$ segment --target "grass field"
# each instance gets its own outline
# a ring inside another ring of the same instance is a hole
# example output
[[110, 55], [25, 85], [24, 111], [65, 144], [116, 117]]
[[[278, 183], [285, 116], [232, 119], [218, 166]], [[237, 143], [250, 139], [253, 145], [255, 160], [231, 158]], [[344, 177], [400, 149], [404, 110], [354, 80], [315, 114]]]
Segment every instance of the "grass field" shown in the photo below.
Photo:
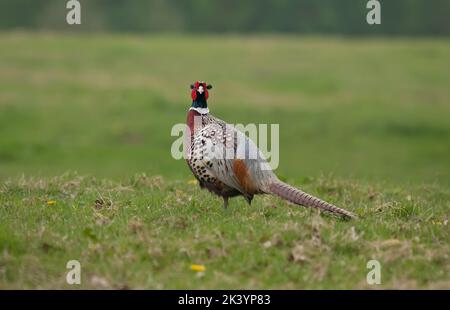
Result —
[[[165, 36], [136, 36], [31, 34], [15, 32], [0, 35], [0, 288], [374, 288], [366, 283], [366, 262], [376, 258], [382, 265], [382, 285], [375, 288], [450, 288], [449, 232], [450, 186], [450, 41], [443, 39], [351, 39], [311, 37]], [[223, 211], [220, 200], [197, 187], [184, 161], [175, 161], [170, 154], [172, 125], [185, 121], [186, 111], [190, 104], [188, 85], [198, 79], [205, 79], [214, 85], [209, 102], [213, 114], [231, 123], [280, 123], [280, 165], [276, 172], [284, 180], [360, 215], [362, 220], [346, 222], [291, 205], [272, 197], [257, 197], [250, 208], [239, 198], [231, 201], [229, 210]], [[66, 261], [78, 259], [82, 267], [82, 286], [70, 286], [65, 283]], [[206, 266], [204, 273], [190, 270], [192, 263]]]

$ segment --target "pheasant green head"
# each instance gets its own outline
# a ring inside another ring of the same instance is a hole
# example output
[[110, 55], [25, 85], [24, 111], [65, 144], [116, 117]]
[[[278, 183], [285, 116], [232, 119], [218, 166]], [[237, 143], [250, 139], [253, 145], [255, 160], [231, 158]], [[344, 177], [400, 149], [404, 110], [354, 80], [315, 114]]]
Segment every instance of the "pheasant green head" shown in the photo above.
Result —
[[209, 92], [208, 92], [212, 87], [212, 85], [205, 83], [207, 82], [202, 81], [198, 81], [193, 84], [191, 84], [191, 88], [192, 108], [199, 109], [207, 109], [207, 101], [209, 97]]

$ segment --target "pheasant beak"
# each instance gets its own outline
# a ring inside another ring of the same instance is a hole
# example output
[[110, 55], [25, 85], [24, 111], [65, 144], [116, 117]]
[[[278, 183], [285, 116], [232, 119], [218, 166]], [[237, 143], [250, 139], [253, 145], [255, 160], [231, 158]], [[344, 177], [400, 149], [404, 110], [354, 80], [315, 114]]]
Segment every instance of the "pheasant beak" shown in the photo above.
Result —
[[197, 90], [199, 94], [205, 93], [204, 92], [204, 87], [201, 85], [200, 85]]

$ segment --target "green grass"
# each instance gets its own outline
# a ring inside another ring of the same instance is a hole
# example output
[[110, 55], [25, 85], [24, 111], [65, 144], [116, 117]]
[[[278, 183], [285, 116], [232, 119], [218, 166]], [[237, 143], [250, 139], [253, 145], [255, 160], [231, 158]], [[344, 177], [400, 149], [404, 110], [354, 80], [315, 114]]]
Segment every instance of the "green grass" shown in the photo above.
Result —
[[[329, 201], [338, 202], [361, 216], [361, 220], [349, 222], [318, 214], [314, 211], [291, 205], [272, 197], [258, 197], [251, 208], [241, 199], [235, 199], [227, 211], [223, 210], [219, 199], [185, 181], [167, 181], [160, 177], [134, 176], [117, 183], [69, 174], [63, 176], [44, 179], [21, 179], [5, 182], [0, 188], [1, 243], [2, 247], [0, 288], [71, 288], [65, 281], [65, 264], [72, 259], [80, 260], [82, 268], [82, 288], [188, 288], [192, 289], [213, 288], [278, 288], [292, 289], [317, 288], [370, 288], [366, 281], [366, 263], [373, 258], [379, 260], [382, 267], [382, 288], [449, 288], [448, 204], [450, 191], [435, 186], [423, 186], [413, 190], [364, 186], [355, 182], [315, 179], [303, 185], [305, 190], [317, 193]], [[203, 264], [207, 270], [201, 274], [190, 270], [191, 264]], [[47, 201], [57, 201], [53, 206]]]
[[[304, 37], [220, 37], [134, 36], [29, 34], [16, 32], [0, 34], [0, 257], [0, 288], [72, 288], [65, 283], [65, 263], [76, 258], [82, 263], [82, 288], [366, 288], [367, 260], [378, 259], [382, 266], [382, 288], [450, 288], [448, 221], [450, 194], [450, 74], [447, 68], [450, 58], [450, 41], [443, 39], [351, 39]], [[240, 198], [231, 200], [229, 211], [223, 210], [219, 199], [189, 183], [192, 177], [184, 161], [175, 161], [170, 154], [170, 129], [176, 123], [184, 122], [186, 111], [190, 104], [188, 85], [197, 79], [205, 79], [214, 85], [209, 103], [213, 114], [231, 123], [280, 123], [280, 165], [276, 172], [284, 180], [360, 215], [362, 220], [346, 222], [291, 205], [271, 197], [257, 197], [250, 208]], [[190, 264], [204, 264], [207, 270], [200, 274], [190, 270]]]

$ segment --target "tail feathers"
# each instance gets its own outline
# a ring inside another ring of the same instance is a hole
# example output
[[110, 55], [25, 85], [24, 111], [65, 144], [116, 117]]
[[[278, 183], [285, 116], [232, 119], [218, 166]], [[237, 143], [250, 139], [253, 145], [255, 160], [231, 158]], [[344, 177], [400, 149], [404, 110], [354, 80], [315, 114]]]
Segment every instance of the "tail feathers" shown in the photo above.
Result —
[[278, 181], [269, 185], [269, 189], [271, 193], [291, 202], [300, 205], [313, 208], [317, 208], [323, 210], [336, 214], [341, 215], [348, 218], [357, 219], [357, 216], [350, 212], [335, 206], [300, 190], [280, 181]]

